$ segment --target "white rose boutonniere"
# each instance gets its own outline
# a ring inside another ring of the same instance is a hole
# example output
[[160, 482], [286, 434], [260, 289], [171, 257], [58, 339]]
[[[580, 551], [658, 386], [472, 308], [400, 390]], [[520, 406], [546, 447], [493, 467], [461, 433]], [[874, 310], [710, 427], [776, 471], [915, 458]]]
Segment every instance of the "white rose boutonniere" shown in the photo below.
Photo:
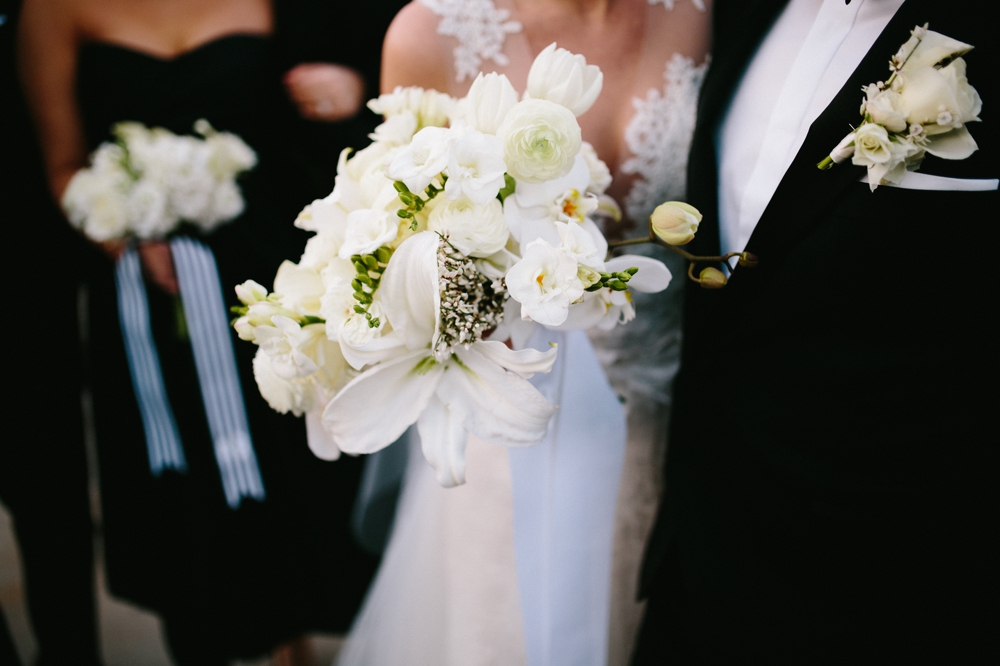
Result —
[[967, 159], [978, 147], [965, 124], [979, 120], [982, 102], [978, 93], [967, 81], [965, 60], [961, 57], [974, 47], [930, 30], [926, 26], [914, 28], [909, 39], [890, 60], [891, 75], [887, 81], [870, 84], [864, 88], [865, 96], [861, 106], [862, 123], [842, 140], [818, 166], [824, 170], [851, 157], [853, 164], [866, 166], [872, 192], [881, 184], [900, 182], [908, 170], [917, 170], [925, 154], [953, 160]]

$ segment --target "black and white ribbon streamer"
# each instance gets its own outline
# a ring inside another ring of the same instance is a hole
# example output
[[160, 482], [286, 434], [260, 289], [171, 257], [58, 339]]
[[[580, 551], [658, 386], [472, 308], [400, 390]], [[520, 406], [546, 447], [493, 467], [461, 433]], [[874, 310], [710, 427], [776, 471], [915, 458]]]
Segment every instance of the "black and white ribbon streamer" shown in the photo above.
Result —
[[142, 277], [139, 257], [135, 248], [129, 248], [119, 259], [116, 268], [116, 279], [119, 316], [133, 387], [139, 406], [147, 445], [150, 469], [153, 475], [158, 477], [166, 469], [186, 471], [186, 463], [176, 422], [166, 392], [157, 349], [152, 335], [148, 303]]
[[[237, 508], [244, 496], [263, 501], [265, 492], [250, 433], [216, 262], [210, 249], [193, 238], [179, 237], [170, 242], [203, 401], [227, 503], [232, 508]], [[130, 249], [118, 264], [119, 302], [127, 292], [135, 302], [127, 317], [122, 306], [122, 327], [127, 349], [152, 349], [155, 363], [147, 363], [141, 367], [146, 382], [137, 381], [137, 365], [130, 350], [129, 359], [134, 385], [140, 404], [146, 403], [152, 406], [142, 412], [148, 442], [155, 441], [160, 447], [166, 438], [150, 439], [150, 432], [159, 433], [157, 417], [165, 414], [176, 450], [180, 455], [181, 465], [173, 468], [183, 470], [183, 459], [178, 432], [163, 386], [163, 380], [149, 325], [149, 317], [137, 254]], [[152, 442], [150, 448], [150, 469], [157, 475], [167, 464], [156, 468]], [[125, 324], [127, 320], [145, 323], [145, 327]], [[129, 271], [122, 269], [129, 255]]]

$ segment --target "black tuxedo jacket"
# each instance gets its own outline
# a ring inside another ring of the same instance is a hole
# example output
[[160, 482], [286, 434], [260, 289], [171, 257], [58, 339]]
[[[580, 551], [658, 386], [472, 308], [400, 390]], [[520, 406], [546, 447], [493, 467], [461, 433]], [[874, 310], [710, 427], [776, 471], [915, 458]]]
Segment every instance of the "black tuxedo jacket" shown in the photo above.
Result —
[[[655, 597], [669, 587], [686, 597], [691, 620], [709, 643], [730, 645], [737, 653], [814, 654], [880, 640], [882, 645], [981, 647], [986, 632], [995, 630], [997, 549], [990, 543], [996, 532], [997, 365], [995, 310], [1000, 303], [993, 252], [1000, 246], [997, 192], [918, 191], [884, 186], [870, 193], [862, 168], [845, 163], [823, 173], [815, 167], [858, 121], [863, 85], [888, 78], [888, 61], [918, 23], [977, 47], [966, 57], [970, 81], [984, 99], [983, 122], [968, 125], [980, 148], [969, 160], [952, 162], [928, 156], [921, 172], [963, 178], [995, 178], [1000, 174], [998, 58], [989, 1], [906, 0], [839, 94], [814, 123], [746, 247], [760, 258], [758, 268], [736, 269], [727, 288], [710, 292], [691, 284], [686, 302], [683, 362], [677, 382], [666, 468], [666, 494], [643, 568], [643, 590]], [[719, 250], [715, 133], [748, 63], [788, 0], [716, 0], [713, 62], [703, 87], [689, 170], [689, 201], [705, 214], [693, 251], [704, 255]]]

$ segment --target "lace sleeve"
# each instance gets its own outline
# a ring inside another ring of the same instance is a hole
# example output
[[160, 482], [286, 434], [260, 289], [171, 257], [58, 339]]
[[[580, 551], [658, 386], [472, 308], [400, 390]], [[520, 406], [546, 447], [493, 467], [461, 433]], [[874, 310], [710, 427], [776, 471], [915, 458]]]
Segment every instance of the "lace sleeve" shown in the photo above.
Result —
[[509, 10], [497, 9], [492, 0], [420, 0], [424, 5], [441, 17], [437, 32], [442, 35], [453, 37], [459, 42], [454, 49], [454, 65], [457, 82], [474, 77], [481, 71], [483, 60], [491, 60], [499, 66], [506, 66], [509, 61], [502, 51], [507, 34], [520, 32], [522, 28], [520, 23], [509, 19]]

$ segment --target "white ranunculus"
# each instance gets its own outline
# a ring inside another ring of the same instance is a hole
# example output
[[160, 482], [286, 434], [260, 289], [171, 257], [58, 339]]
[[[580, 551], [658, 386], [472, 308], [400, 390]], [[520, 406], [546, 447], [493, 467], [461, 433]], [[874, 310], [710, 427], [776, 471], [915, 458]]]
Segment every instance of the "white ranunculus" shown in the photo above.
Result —
[[535, 99], [544, 99], [558, 104], [568, 109], [576, 116], [580, 116], [592, 106], [600, 94], [603, 83], [603, 74], [597, 66], [587, 65], [585, 57], [560, 48], [554, 43], [547, 47], [536, 57], [529, 71], [526, 96]]
[[542, 99], [529, 99], [518, 103], [507, 114], [497, 133], [502, 142], [508, 173], [518, 181], [537, 183], [561, 177], [569, 173], [581, 148], [582, 138], [580, 127], [572, 113], [563, 106]]
[[569, 306], [584, 294], [583, 286], [579, 278], [577, 261], [566, 251], [554, 246], [539, 238], [528, 245], [521, 260], [512, 266], [506, 276], [509, 295], [521, 304], [521, 316], [547, 326], [557, 326], [566, 320]]
[[393, 181], [402, 181], [411, 192], [420, 193], [448, 166], [450, 131], [446, 129], [437, 127], [426, 127], [415, 134], [410, 144], [398, 152], [392, 160], [386, 172], [386, 176]]
[[479, 73], [462, 104], [463, 116], [470, 127], [487, 134], [495, 134], [507, 113], [518, 101], [517, 93], [506, 76], [495, 72], [487, 74]]
[[503, 147], [499, 138], [471, 129], [462, 132], [450, 142], [450, 149], [448, 153], [448, 178], [445, 188], [445, 194], [449, 199], [456, 200], [465, 197], [478, 204], [485, 205], [496, 198], [499, 191], [505, 184], [504, 174], [506, 170]]
[[866, 89], [867, 100], [865, 111], [871, 118], [872, 122], [880, 124], [892, 132], [903, 132], [907, 127], [907, 110], [901, 95], [891, 90], [879, 90], [877, 86], [873, 84]]
[[395, 239], [399, 225], [397, 216], [383, 209], [361, 209], [348, 214], [344, 242], [339, 251], [340, 259], [348, 259], [353, 255], [371, 253]]
[[428, 228], [446, 237], [449, 243], [465, 255], [482, 258], [495, 254], [504, 248], [509, 237], [509, 232], [504, 216], [503, 207], [496, 198], [489, 200], [485, 205], [477, 204], [465, 198], [454, 201], [446, 201], [435, 208], [429, 217]]
[[612, 181], [612, 177], [609, 169], [606, 164], [600, 159], [592, 145], [588, 142], [582, 141], [580, 153], [586, 162], [590, 175], [590, 181], [586, 189], [595, 194], [600, 195], [604, 193], [610, 185]]

